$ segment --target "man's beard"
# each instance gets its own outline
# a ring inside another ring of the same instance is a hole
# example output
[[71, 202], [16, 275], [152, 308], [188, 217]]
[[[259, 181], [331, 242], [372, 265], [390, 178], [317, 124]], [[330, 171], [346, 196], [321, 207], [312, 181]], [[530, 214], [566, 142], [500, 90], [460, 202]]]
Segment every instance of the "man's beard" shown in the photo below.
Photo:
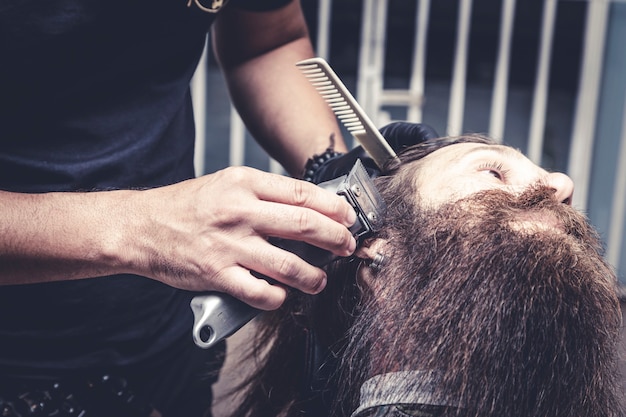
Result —
[[371, 376], [404, 371], [432, 371], [438, 376], [434, 396], [448, 404], [461, 406], [445, 411], [450, 415], [507, 417], [556, 416], [621, 417], [616, 392], [616, 347], [621, 319], [612, 269], [604, 262], [598, 237], [581, 214], [554, 199], [552, 190], [538, 186], [518, 197], [502, 191], [486, 191], [433, 210], [416, 210], [411, 202], [390, 205], [389, 223], [384, 236], [392, 248], [382, 269], [371, 282], [350, 335], [341, 366], [339, 402], [354, 410], [357, 388]]

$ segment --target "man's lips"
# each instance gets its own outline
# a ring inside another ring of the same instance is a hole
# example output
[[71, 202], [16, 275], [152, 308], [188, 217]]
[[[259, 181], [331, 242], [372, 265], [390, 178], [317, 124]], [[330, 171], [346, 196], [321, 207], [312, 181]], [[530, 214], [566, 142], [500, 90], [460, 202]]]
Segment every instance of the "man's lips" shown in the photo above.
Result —
[[511, 220], [509, 223], [512, 229], [515, 230], [531, 232], [546, 231], [552, 231], [564, 233], [566, 232], [563, 222], [553, 213], [547, 210], [543, 210], [539, 211], [525, 211], [516, 214], [515, 219]]

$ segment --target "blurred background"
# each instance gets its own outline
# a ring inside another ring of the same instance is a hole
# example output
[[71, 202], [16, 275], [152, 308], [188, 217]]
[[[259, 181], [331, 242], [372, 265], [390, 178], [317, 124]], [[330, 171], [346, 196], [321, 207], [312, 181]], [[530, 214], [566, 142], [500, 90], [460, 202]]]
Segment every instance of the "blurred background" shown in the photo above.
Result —
[[[434, 127], [440, 135], [453, 135], [470, 132], [487, 134], [517, 148], [546, 169], [567, 172], [575, 181], [574, 206], [587, 214], [605, 242], [607, 259], [617, 270], [620, 281], [626, 289], [626, 221], [626, 0], [301, 0], [317, 54], [327, 60], [379, 128], [393, 119], [423, 122]], [[198, 128], [196, 168], [198, 175], [233, 165], [246, 165], [279, 173], [283, 170], [253, 141], [228, 103], [227, 92], [212, 53], [207, 51], [193, 81]], [[348, 144], [352, 139], [344, 132]]]

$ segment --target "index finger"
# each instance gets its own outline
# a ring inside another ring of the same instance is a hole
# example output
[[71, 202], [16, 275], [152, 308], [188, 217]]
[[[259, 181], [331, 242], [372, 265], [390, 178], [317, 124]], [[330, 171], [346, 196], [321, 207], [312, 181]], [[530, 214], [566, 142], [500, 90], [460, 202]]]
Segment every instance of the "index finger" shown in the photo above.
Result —
[[348, 227], [352, 226], [356, 220], [356, 213], [350, 204], [342, 197], [332, 192], [311, 183], [275, 174], [273, 174], [255, 183], [254, 191], [256, 196], [262, 200], [309, 208], [323, 214], [332, 219]]

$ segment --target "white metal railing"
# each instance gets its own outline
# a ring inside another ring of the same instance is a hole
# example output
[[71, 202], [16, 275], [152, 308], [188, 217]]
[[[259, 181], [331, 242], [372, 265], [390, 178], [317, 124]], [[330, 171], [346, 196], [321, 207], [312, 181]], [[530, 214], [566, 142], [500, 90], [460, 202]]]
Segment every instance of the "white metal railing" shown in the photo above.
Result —
[[[409, 88], [405, 90], [385, 89], [383, 82], [388, 0], [363, 0], [362, 28], [355, 97], [378, 126], [388, 121], [388, 115], [382, 110], [383, 106], [406, 106], [408, 121], [421, 122], [424, 101], [425, 67], [428, 58], [426, 47], [430, 10], [433, 0], [416, 0], [415, 35]], [[611, 0], [580, 0], [588, 3], [583, 42], [579, 84], [576, 99], [567, 171], [577, 185], [573, 204], [581, 210], [586, 211], [589, 192], [600, 87], [607, 26]], [[559, 4], [569, 0], [544, 0], [539, 40], [540, 40], [527, 143], [527, 154], [534, 162], [541, 164], [549, 89], [549, 79], [555, 27]], [[501, 20], [489, 119], [489, 134], [499, 141], [503, 138], [506, 122], [509, 72], [516, 0], [502, 0]], [[463, 132], [470, 26], [473, 0], [460, 0], [456, 24], [456, 37], [450, 92], [446, 134], [455, 135]], [[626, 107], [621, 135], [621, 147], [615, 151], [619, 156], [616, 171], [613, 203], [611, 209], [611, 229], [607, 241], [607, 259], [617, 267], [624, 242], [622, 235], [626, 214]], [[332, 45], [331, 22], [332, 0], [318, 0], [318, 31], [316, 39], [318, 55], [327, 59]], [[200, 71], [193, 80], [197, 125], [199, 157], [196, 161], [197, 173], [204, 172], [202, 157], [204, 150], [205, 127], [203, 122], [205, 85]], [[230, 165], [244, 165], [245, 127], [233, 109], [230, 128]], [[282, 173], [282, 168], [274, 161], [270, 161], [270, 171]]]
[[195, 171], [196, 176], [202, 175], [205, 171], [204, 160], [206, 137], [206, 118], [202, 116], [206, 113], [207, 101], [206, 93], [207, 89], [207, 75], [205, 70], [207, 63], [208, 48], [206, 46], [193, 78], [191, 87], [192, 91], [192, 98], [194, 111], [195, 127], [196, 131], [194, 161]]
[[490, 136], [499, 141], [502, 141], [504, 134], [509, 75], [511, 50], [515, 12], [516, 0], [504, 0], [501, 17], [501, 28], [499, 36], [499, 45], [497, 57], [491, 108], [489, 131]]
[[626, 220], [626, 125], [626, 102], [625, 102], [623, 111], [620, 146], [619, 145], [618, 161], [615, 178], [616, 178], [613, 194], [613, 200], [610, 223], [611, 227], [608, 238], [607, 245], [607, 260], [613, 265], [618, 266], [621, 248], [623, 243], [623, 238], [622, 233]]
[[574, 119], [573, 135], [571, 139], [571, 149], [568, 170], [568, 174], [572, 177], [577, 188], [574, 198], [574, 205], [586, 210], [589, 188], [593, 151], [593, 139], [596, 127], [597, 114], [603, 59], [603, 53], [605, 49], [605, 38], [610, 0], [591, 0], [587, 16], [579, 91]]
[[461, 135], [463, 128], [463, 118], [465, 106], [465, 98], [467, 73], [468, 49], [470, 28], [472, 5], [472, 0], [464, 0], [460, 2], [457, 24], [457, 35], [451, 87], [449, 111], [448, 115], [447, 134], [453, 136]]
[[547, 109], [550, 62], [553, 41], [557, 7], [557, 0], [546, 0], [544, 3], [539, 57], [537, 69], [537, 74], [533, 97], [532, 113], [530, 127], [530, 134], [528, 140], [528, 157], [535, 163], [540, 164], [544, 139], [545, 120]]

